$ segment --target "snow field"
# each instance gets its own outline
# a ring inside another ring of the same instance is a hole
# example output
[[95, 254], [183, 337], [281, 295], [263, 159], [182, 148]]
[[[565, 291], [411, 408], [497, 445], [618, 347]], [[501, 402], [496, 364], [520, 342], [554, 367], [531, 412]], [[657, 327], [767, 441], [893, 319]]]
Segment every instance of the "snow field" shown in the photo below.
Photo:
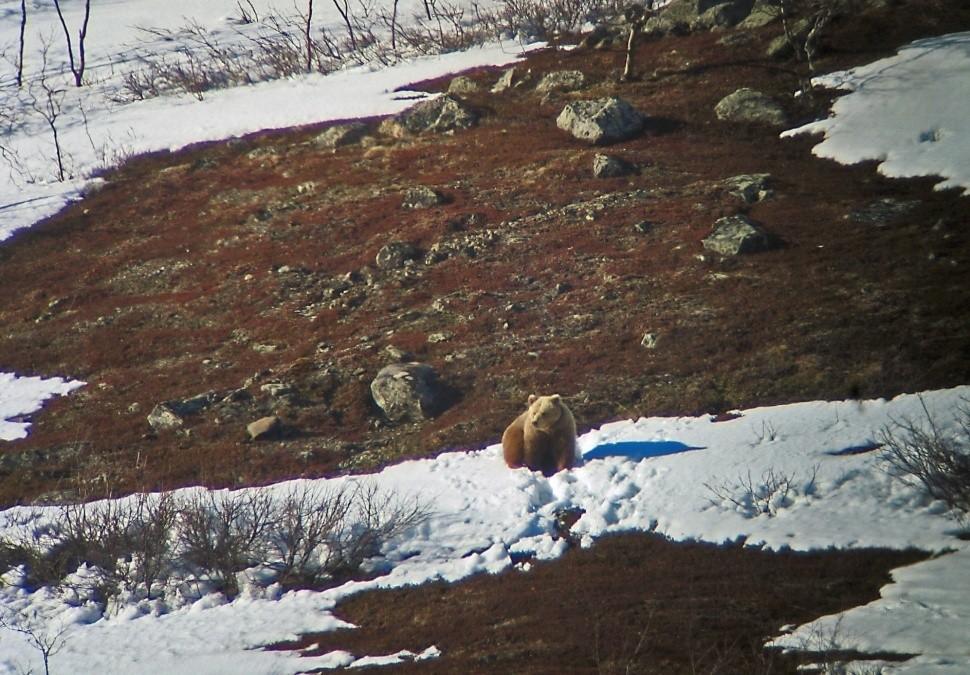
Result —
[[[678, 540], [734, 541], [745, 536], [747, 545], [802, 550], [880, 546], [954, 552], [893, 573], [897, 583], [884, 588], [879, 602], [804, 626], [776, 643], [798, 647], [811, 635], [832, 631], [843, 648], [921, 653], [913, 662], [886, 665], [886, 672], [958, 672], [936, 662], [970, 670], [970, 650], [963, 637], [970, 629], [969, 545], [955, 536], [958, 530], [941, 505], [888, 475], [877, 451], [842, 456], [834, 452], [873, 443], [894, 420], [923, 419], [921, 397], [907, 395], [888, 401], [813, 402], [748, 410], [731, 421], [714, 422], [711, 417], [651, 418], [607, 424], [580, 437], [583, 452], [607, 442], [677, 440], [697, 449], [667, 456], [636, 460], [620, 456], [594, 460], [549, 478], [522, 469], [513, 471], [504, 467], [499, 446], [399, 464], [372, 475], [317, 481], [326, 488], [359, 481], [405, 497], [416, 496], [431, 507], [432, 517], [409, 534], [388, 544], [376, 566], [386, 572], [372, 581], [348, 583], [321, 593], [247, 587], [233, 603], [216, 594], [182, 606], [148, 605], [116, 609], [109, 615], [45, 588], [32, 594], [17, 586], [17, 572], [8, 573], [0, 594], [0, 611], [21, 610], [22, 617], [35, 614], [51, 625], [66, 625], [65, 644], [53, 663], [69, 664], [74, 672], [125, 673], [183, 672], [206, 673], [255, 672], [290, 673], [314, 667], [345, 666], [355, 662], [345, 652], [314, 659], [298, 659], [296, 654], [259, 651], [258, 647], [341, 625], [330, 612], [340, 598], [372, 588], [422, 583], [435, 579], [455, 581], [475, 573], [497, 573], [513, 566], [511, 553], [533, 552], [539, 560], [561, 556], [566, 544], [553, 538], [555, 513], [565, 507], [586, 510], [573, 529], [587, 546], [606, 533], [650, 529]], [[756, 484], [768, 469], [792, 479], [788, 499], [774, 502], [771, 515], [746, 508], [738, 478], [751, 474]], [[923, 393], [922, 401], [944, 433], [956, 433], [959, 409], [970, 399], [970, 387]], [[1, 632], [0, 674], [37, 661], [27, 644]], [[9, 532], [27, 511], [19, 507], [0, 513], [0, 533]], [[722, 487], [741, 504], [717, 498], [705, 484]], [[264, 488], [281, 497], [299, 481]]]
[[890, 177], [941, 176], [937, 189], [958, 188], [966, 195], [970, 187], [970, 117], [967, 113], [967, 103], [970, 99], [970, 31], [919, 40], [900, 49], [897, 55], [860, 67], [817, 77], [812, 81], [815, 85], [852, 92], [834, 101], [831, 117], [785, 132], [783, 136], [805, 133], [824, 133], [825, 139], [812, 150], [815, 155], [848, 164], [869, 160], [878, 160], [880, 173]]

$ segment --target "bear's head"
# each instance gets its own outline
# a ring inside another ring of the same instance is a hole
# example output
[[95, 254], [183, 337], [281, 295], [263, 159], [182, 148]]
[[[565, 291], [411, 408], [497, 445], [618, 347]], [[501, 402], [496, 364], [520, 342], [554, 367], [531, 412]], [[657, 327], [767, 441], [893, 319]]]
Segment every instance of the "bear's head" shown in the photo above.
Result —
[[560, 395], [557, 394], [549, 396], [542, 396], [530, 395], [528, 400], [529, 404], [528, 417], [530, 423], [536, 428], [542, 431], [549, 431], [553, 429], [562, 415], [562, 404]]

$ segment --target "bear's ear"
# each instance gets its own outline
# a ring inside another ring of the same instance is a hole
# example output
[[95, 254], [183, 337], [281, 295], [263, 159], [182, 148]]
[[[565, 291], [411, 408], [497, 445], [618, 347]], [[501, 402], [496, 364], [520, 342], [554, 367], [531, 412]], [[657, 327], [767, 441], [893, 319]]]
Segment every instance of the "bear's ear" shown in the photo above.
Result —
[[535, 394], [531, 394], [528, 398], [528, 405], [532, 405], [537, 399], [538, 398]]
[[549, 396], [550, 400], [554, 403], [560, 403], [562, 397], [558, 394], [553, 394], [555, 395]]

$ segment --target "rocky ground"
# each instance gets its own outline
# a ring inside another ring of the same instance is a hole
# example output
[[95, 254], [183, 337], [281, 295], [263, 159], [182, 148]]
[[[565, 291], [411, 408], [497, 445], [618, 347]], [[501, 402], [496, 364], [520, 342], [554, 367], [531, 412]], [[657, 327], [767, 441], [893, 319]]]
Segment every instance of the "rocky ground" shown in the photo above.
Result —
[[[826, 114], [832, 93], [792, 96], [806, 75], [802, 63], [766, 54], [781, 28], [774, 23], [747, 29], [676, 31], [639, 42], [636, 79], [622, 83], [623, 46], [540, 51], [509, 74], [487, 69], [415, 86], [435, 92], [453, 88], [454, 111], [431, 122], [460, 127], [414, 134], [419, 118], [279, 131], [128, 161], [74, 207], [0, 245], [0, 370], [84, 379], [88, 385], [37, 413], [28, 439], [6, 444], [0, 457], [0, 503], [6, 505], [189, 485], [236, 486], [373, 469], [391, 461], [495, 443], [531, 393], [563, 393], [582, 431], [610, 420], [641, 415], [724, 413], [735, 408], [813, 399], [890, 396], [970, 380], [970, 237], [965, 196], [932, 189], [933, 180], [884, 180], [871, 165], [842, 166], [812, 157], [813, 138], [779, 139], [779, 130]], [[673, 545], [644, 535], [604, 542], [523, 574], [359, 597], [340, 612], [366, 630], [307, 638], [322, 648], [382, 653], [439, 644], [446, 656], [421, 668], [441, 672], [784, 672], [797, 664], [764, 656], [759, 647], [776, 628], [867, 601], [887, 579], [886, 571], [916, 556], [873, 552], [780, 557], [741, 549]], [[883, 2], [860, 17], [837, 17], [824, 37], [818, 68], [827, 71], [872, 61], [914, 38], [970, 28], [970, 8], [955, 0]], [[557, 118], [570, 103], [618, 95], [647, 117], [643, 132], [600, 148], [558, 129]], [[742, 87], [760, 91], [779, 105], [753, 123], [719, 118], [717, 103]], [[712, 233], [740, 215], [758, 230], [738, 254]], [[399, 402], [396, 389], [416, 389], [431, 372], [423, 390]], [[386, 366], [414, 361], [428, 367], [383, 371]]]

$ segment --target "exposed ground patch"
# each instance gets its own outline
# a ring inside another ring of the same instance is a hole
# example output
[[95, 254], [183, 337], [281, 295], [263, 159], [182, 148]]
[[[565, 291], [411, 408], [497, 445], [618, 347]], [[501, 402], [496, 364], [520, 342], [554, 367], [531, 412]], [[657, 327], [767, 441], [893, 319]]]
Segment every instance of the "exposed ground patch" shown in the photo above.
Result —
[[[496, 576], [482, 575], [457, 584], [439, 583], [354, 596], [337, 607], [337, 614], [359, 628], [309, 636], [285, 648], [316, 646], [305, 653], [320, 654], [339, 649], [359, 656], [392, 654], [405, 648], [417, 654], [434, 644], [443, 652], [439, 659], [389, 668], [386, 672], [455, 673], [745, 673], [796, 673], [798, 659], [763, 650], [763, 644], [785, 625], [803, 623], [822, 614], [834, 613], [878, 598], [878, 589], [890, 581], [887, 570], [924, 559], [925, 553], [866, 550], [816, 553], [772, 553], [740, 547], [670, 542], [654, 535], [633, 534], [605, 538], [588, 550], [575, 550], [553, 563], [538, 564], [527, 573], [512, 571]], [[819, 636], [818, 644], [806, 645], [807, 650], [821, 653], [800, 658], [832, 663], [844, 655], [828, 652], [832, 636]]]

